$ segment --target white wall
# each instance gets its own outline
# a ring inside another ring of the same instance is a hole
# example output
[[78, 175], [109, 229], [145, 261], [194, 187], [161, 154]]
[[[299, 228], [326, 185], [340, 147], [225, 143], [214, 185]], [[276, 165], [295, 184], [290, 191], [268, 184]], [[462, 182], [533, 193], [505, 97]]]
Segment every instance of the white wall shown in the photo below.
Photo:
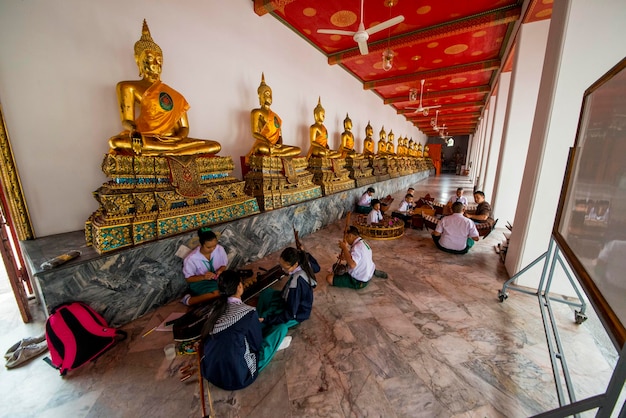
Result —
[[338, 66], [328, 66], [326, 57], [270, 15], [260, 17], [255, 14], [250, 0], [231, 0], [227, 2], [192, 0], [181, 2], [150, 0], [92, 2], [81, 0], [30, 0], [0, 2], [0, 98], [19, 173], [36, 236], [43, 236], [82, 229], [85, 221], [98, 206], [91, 194], [107, 180], [100, 168], [103, 156], [108, 150], [107, 139], [121, 131], [114, 86], [118, 81], [139, 79], [132, 52], [134, 44], [140, 37], [142, 20], [147, 19], [153, 39], [161, 46], [165, 57], [162, 80], [183, 94], [189, 103], [190, 137], [218, 140], [222, 145], [221, 156], [232, 156], [237, 168], [233, 174], [240, 179], [239, 156], [246, 154], [252, 145], [249, 122], [250, 110], [258, 106], [257, 88], [263, 71], [273, 92], [273, 108], [283, 119], [284, 142], [308, 150], [308, 126], [314, 123], [313, 112], [319, 95], [325, 108], [331, 148], [338, 148], [346, 111], [350, 114], [357, 143], [357, 150], [361, 150], [365, 127], [369, 119], [376, 133], [384, 125], [386, 130], [425, 143], [426, 137], [373, 93], [362, 89], [362, 84]]
[[[626, 45], [623, 41], [626, 37], [626, 9], [622, 0], [603, 0], [591, 2], [584, 0], [564, 0], [554, 3], [552, 23], [548, 39], [548, 52], [541, 81], [537, 112], [533, 123], [530, 146], [524, 173], [524, 179], [537, 179], [522, 183], [513, 232], [506, 260], [507, 271], [512, 274], [524, 267], [547, 249], [555, 217], [569, 149], [574, 144], [584, 91], [626, 55]], [[517, 282], [526, 286], [536, 286], [536, 281], [525, 275]], [[563, 289], [554, 289], [558, 293], [564, 293]]]
[[493, 214], [497, 214], [495, 203], [496, 198], [493, 193], [495, 181], [495, 175], [499, 158], [501, 145], [502, 141], [503, 127], [508, 101], [508, 95], [510, 84], [511, 72], [508, 72], [499, 74], [498, 86], [496, 94], [497, 99], [494, 111], [495, 114], [493, 123], [493, 127], [491, 135], [492, 137], [490, 145], [489, 156], [485, 174], [485, 178], [483, 191], [488, 198], [492, 205]]

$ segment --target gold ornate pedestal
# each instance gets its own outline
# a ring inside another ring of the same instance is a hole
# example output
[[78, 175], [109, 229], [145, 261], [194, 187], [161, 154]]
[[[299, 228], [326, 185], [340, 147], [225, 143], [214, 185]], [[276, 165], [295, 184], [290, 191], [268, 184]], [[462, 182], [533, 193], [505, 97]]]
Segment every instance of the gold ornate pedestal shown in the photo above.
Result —
[[377, 181], [378, 182], [390, 179], [388, 172], [388, 157], [376, 157], [371, 160], [371, 164], [373, 168], [373, 173], [376, 177]]
[[307, 159], [303, 157], [286, 158], [263, 156], [251, 156], [249, 160], [249, 170], [245, 176], [245, 192], [257, 198], [259, 207], [263, 210], [271, 210], [313, 199], [322, 196], [321, 188], [312, 182], [313, 174], [307, 171]]
[[99, 209], [86, 221], [85, 230], [87, 244], [92, 245], [100, 253], [127, 247], [195, 229], [203, 225], [217, 224], [260, 212], [257, 201], [244, 193], [244, 182], [228, 175], [235, 168], [231, 157], [219, 157], [208, 155], [172, 156], [141, 156], [106, 154], [102, 166], [103, 173], [112, 179], [93, 193], [100, 204]]
[[387, 171], [390, 179], [391, 178], [395, 178], [400, 177], [400, 173], [398, 169], [398, 157], [388, 157], [387, 160]]
[[355, 187], [355, 183], [353, 179], [349, 178], [349, 171], [345, 169], [346, 164], [346, 160], [342, 158], [333, 158], [315, 157], [311, 156], [308, 161], [308, 169], [313, 175], [313, 183], [320, 186], [323, 194], [327, 195], [338, 192], [351, 189]]
[[371, 160], [365, 158], [359, 159], [355, 159], [348, 157], [346, 159], [346, 168], [349, 173], [349, 177], [354, 180], [356, 187], [360, 187], [377, 182], [376, 178], [373, 174], [373, 169], [371, 166]]

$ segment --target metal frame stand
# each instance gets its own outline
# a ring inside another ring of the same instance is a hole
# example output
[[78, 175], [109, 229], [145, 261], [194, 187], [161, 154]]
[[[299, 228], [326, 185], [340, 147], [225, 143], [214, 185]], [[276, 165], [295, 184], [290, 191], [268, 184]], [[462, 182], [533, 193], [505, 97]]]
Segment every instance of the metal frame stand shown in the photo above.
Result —
[[[618, 398], [626, 380], [626, 344], [621, 350], [617, 364], [605, 393], [578, 401], [576, 399], [562, 344], [550, 302], [553, 301], [581, 308], [575, 311], [575, 323], [582, 324], [587, 318], [585, 313], [586, 305], [584, 299], [569, 270], [558, 246], [552, 236], [547, 251], [541, 255], [508, 280], [498, 292], [499, 302], [504, 302], [508, 297], [507, 289], [537, 296], [540, 308], [560, 407], [556, 409], [534, 416], [537, 418], [575, 416], [579, 413], [592, 409], [599, 408], [596, 417], [610, 417], [613, 410], [617, 405]], [[566, 275], [577, 295], [579, 303], [551, 296], [550, 290], [557, 262]], [[536, 292], [511, 286], [513, 282], [542, 261], [544, 262], [541, 277]], [[619, 417], [626, 417], [626, 405], [623, 405]], [[563, 388], [563, 382], [567, 391], [568, 398], [566, 398]]]

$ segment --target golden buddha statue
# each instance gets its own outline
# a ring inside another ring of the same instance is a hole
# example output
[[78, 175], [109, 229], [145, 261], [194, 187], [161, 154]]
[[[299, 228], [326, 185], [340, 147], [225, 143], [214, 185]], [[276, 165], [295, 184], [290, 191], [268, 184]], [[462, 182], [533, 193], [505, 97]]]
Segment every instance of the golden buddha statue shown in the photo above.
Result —
[[416, 157], [417, 156], [416, 153], [415, 144], [412, 138], [411, 138], [408, 143], [408, 155], [412, 157]]
[[418, 143], [417, 147], [416, 156], [419, 158], [423, 158], [423, 154], [422, 145], [421, 143]]
[[429, 146], [427, 143], [424, 147], [424, 152], [423, 154], [425, 158], [429, 158], [430, 157], [429, 152]]
[[328, 135], [327, 130], [323, 123], [325, 118], [325, 111], [321, 104], [321, 98], [318, 98], [318, 103], [314, 110], [315, 123], [310, 126], [310, 147], [306, 158], [312, 157], [340, 158], [342, 153], [330, 149], [328, 145]]
[[391, 155], [395, 155], [396, 154], [394, 151], [394, 143], [395, 135], [394, 135], [392, 130], [391, 129], [387, 137], [387, 154]]
[[109, 139], [110, 153], [123, 152], [131, 152], [137, 155], [152, 156], [167, 155], [217, 154], [222, 146], [216, 141], [188, 138], [189, 126], [187, 112], [189, 105], [180, 93], [160, 81], [163, 57], [161, 48], [152, 40], [147, 23], [144, 19], [141, 38], [134, 44], [134, 55], [142, 80], [122, 81], [117, 84], [117, 95], [124, 131]]
[[343, 122], [344, 127], [344, 131], [341, 135], [341, 146], [338, 151], [341, 152], [341, 157], [344, 158], [348, 157], [354, 159], [362, 159], [363, 155], [356, 152], [354, 148], [354, 136], [351, 131], [353, 125], [351, 120], [348, 114], [346, 114], [346, 117]]
[[379, 139], [377, 151], [377, 155], [381, 156], [385, 156], [389, 153], [387, 151], [388, 147], [386, 139], [386, 133], [383, 126], [380, 131], [379, 134]]
[[259, 98], [260, 108], [253, 109], [251, 112], [251, 129], [255, 142], [252, 148], [246, 157], [246, 163], [251, 155], [263, 155], [281, 157], [294, 157], [300, 155], [300, 148], [295, 146], [285, 145], [282, 142], [281, 120], [279, 116], [270, 109], [272, 102], [272, 89], [265, 83], [264, 74], [262, 74], [262, 79], [257, 91]]
[[373, 156], [375, 155], [374, 148], [373, 131], [373, 127], [371, 126], [369, 121], [368, 120], [368, 125], [366, 126], [365, 131], [366, 136], [364, 140], [363, 153], [365, 157]]

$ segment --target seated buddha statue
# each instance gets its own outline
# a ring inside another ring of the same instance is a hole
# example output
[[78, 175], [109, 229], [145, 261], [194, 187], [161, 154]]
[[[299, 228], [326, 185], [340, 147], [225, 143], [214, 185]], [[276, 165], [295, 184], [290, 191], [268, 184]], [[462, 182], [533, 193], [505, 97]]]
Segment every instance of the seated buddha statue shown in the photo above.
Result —
[[365, 133], [366, 135], [364, 140], [363, 149], [363, 153], [364, 157], [371, 157], [375, 156], [374, 147], [373, 133], [373, 129], [368, 120], [368, 124], [365, 129]]
[[338, 151], [341, 153], [341, 157], [344, 158], [348, 157], [354, 159], [362, 159], [363, 155], [356, 152], [354, 148], [354, 136], [351, 131], [353, 125], [351, 120], [347, 114], [343, 122], [344, 127], [344, 131], [341, 135], [341, 146]]
[[318, 103], [314, 110], [314, 115], [315, 123], [310, 126], [310, 146], [307, 157], [311, 157], [340, 158], [342, 153], [330, 149], [328, 145], [328, 135], [327, 130], [323, 123], [325, 118], [325, 111], [321, 104], [321, 98], [318, 98]]
[[386, 138], [386, 133], [383, 126], [380, 131], [379, 134], [379, 140], [377, 150], [377, 155], [380, 156], [386, 156], [388, 153], [388, 146]]
[[419, 158], [423, 158], [423, 154], [422, 145], [421, 143], [418, 143], [417, 147], [416, 156]]
[[410, 139], [408, 143], [408, 155], [411, 157], [415, 157], [417, 156], [416, 153], [415, 145], [413, 139]]
[[392, 130], [390, 130], [387, 141], [387, 154], [391, 156], [397, 155], [396, 154], [394, 151], [394, 143], [395, 135], [394, 135]]
[[429, 152], [429, 146], [427, 143], [424, 147], [424, 152], [423, 154], [425, 158], [429, 158], [430, 157]]
[[146, 22], [144, 19], [141, 38], [134, 44], [134, 55], [142, 80], [122, 81], [117, 84], [117, 97], [124, 131], [109, 139], [110, 153], [131, 152], [136, 155], [154, 156], [164, 155], [217, 154], [222, 147], [217, 141], [188, 138], [189, 126], [187, 112], [189, 105], [180, 93], [160, 81], [163, 59], [162, 50], [152, 39]]
[[255, 142], [252, 148], [246, 157], [246, 164], [252, 155], [262, 155], [280, 157], [294, 157], [300, 155], [301, 148], [283, 144], [281, 125], [282, 122], [279, 116], [270, 109], [272, 102], [272, 90], [265, 82], [263, 73], [261, 83], [257, 90], [259, 99], [260, 107], [251, 111], [251, 129]]

